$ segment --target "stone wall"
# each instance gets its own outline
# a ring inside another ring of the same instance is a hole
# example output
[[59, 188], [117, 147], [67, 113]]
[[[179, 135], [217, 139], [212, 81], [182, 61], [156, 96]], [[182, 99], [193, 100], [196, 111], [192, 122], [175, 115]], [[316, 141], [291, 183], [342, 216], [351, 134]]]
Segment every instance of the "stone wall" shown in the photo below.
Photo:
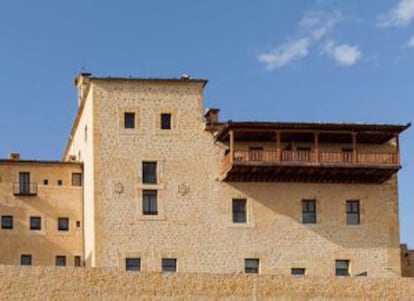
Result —
[[228, 274], [172, 274], [121, 272], [111, 269], [95, 269], [73, 268], [0, 266], [0, 291], [2, 300], [175, 300], [273, 300], [277, 299], [292, 300], [414, 300], [414, 279], [404, 278], [385, 279], [381, 278], [339, 278], [331, 277], [323, 278], [315, 277], [275, 276]]

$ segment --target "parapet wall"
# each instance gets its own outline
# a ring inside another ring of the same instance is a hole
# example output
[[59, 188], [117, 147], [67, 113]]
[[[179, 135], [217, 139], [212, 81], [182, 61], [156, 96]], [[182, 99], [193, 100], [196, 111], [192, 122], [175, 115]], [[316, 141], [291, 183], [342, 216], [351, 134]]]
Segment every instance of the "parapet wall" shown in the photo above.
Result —
[[57, 267], [42, 267], [0, 266], [0, 284], [1, 300], [153, 300], [254, 300], [272, 300], [276, 299], [291, 300], [325, 299], [344, 300], [414, 300], [414, 279], [406, 278], [332, 278], [282, 276], [249, 275], [241, 274], [189, 274], [181, 273], [173, 274], [125, 272], [112, 269]]

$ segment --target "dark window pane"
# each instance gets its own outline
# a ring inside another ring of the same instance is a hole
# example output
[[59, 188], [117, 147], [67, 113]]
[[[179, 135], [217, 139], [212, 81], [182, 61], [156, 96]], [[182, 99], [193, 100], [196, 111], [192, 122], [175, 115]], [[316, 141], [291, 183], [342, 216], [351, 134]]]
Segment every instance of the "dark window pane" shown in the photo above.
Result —
[[58, 186], [62, 186], [63, 185], [63, 181], [61, 180], [57, 180], [57, 184]]
[[158, 214], [157, 207], [157, 191], [155, 190], [143, 190], [143, 214], [146, 215], [156, 215]]
[[30, 218], [30, 229], [33, 230], [41, 230], [41, 217], [37, 216], [33, 216], [31, 217]]
[[251, 259], [245, 259], [245, 273], [259, 273], [259, 259], [249, 258]]
[[336, 276], [349, 276], [349, 260], [336, 260], [335, 264], [336, 272]]
[[55, 259], [55, 265], [58, 266], [66, 266], [66, 256], [56, 256]]
[[316, 201], [314, 200], [302, 200], [302, 222], [306, 224], [312, 223], [316, 223]]
[[128, 271], [140, 271], [141, 263], [140, 258], [126, 258], [125, 261], [125, 269]]
[[171, 114], [169, 113], [162, 113], [161, 116], [161, 129], [166, 130], [172, 129], [171, 128]]
[[292, 268], [291, 270], [291, 274], [294, 275], [305, 275], [305, 269], [303, 268]]
[[233, 222], [236, 223], [246, 223], [247, 220], [246, 215], [246, 199], [233, 199], [232, 202], [232, 212]]
[[143, 183], [152, 184], [158, 183], [157, 182], [157, 163], [155, 162], [143, 162], [142, 169], [143, 179]]
[[1, 228], [4, 229], [13, 229], [13, 216], [2, 216], [1, 219]]
[[69, 229], [69, 218], [64, 217], [60, 217], [59, 219], [58, 217], [58, 230], [61, 231], [68, 231]]
[[23, 254], [25, 255], [21, 255], [21, 265], [32, 265], [32, 257], [31, 255]]
[[346, 220], [347, 224], [352, 225], [356, 225], [360, 223], [360, 210], [359, 201], [357, 200], [353, 200], [351, 201], [347, 201], [346, 204]]
[[19, 175], [19, 193], [22, 194], [30, 194], [30, 173], [28, 172], [20, 172]]
[[47, 186], [49, 182], [48, 179], [44, 179], [43, 182], [44, 185]]
[[135, 128], [135, 113], [133, 112], [125, 112], [124, 115], [124, 128], [128, 129], [132, 129]]
[[74, 266], [76, 267], [80, 267], [81, 265], [81, 256], [75, 256], [74, 259]]
[[82, 174], [80, 173], [72, 173], [72, 186], [82, 186]]
[[176, 272], [176, 264], [177, 260], [173, 258], [163, 258], [162, 261], [162, 271], [165, 272]]

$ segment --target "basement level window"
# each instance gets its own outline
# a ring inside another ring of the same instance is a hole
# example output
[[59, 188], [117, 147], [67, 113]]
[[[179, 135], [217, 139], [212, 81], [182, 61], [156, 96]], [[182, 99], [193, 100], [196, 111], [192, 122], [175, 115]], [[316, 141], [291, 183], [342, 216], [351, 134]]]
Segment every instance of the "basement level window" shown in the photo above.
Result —
[[32, 265], [32, 255], [28, 254], [22, 254], [20, 260], [20, 264], [23, 265]]
[[58, 231], [69, 231], [69, 218], [65, 217], [59, 217], [58, 220]]
[[169, 113], [162, 113], [160, 117], [161, 122], [161, 126], [160, 124], [162, 130], [170, 130], [171, 128], [171, 114]]
[[304, 275], [305, 275], [305, 268], [292, 268], [291, 271], [291, 275], [299, 276]]
[[1, 228], [4, 229], [8, 230], [13, 229], [13, 216], [7, 215], [3, 215], [5, 216], [1, 216]]
[[260, 263], [259, 259], [255, 258], [246, 258], [244, 262], [244, 269], [245, 273], [259, 273], [259, 267]]
[[162, 272], [176, 272], [177, 270], [177, 259], [173, 258], [162, 258]]
[[76, 267], [80, 267], [81, 265], [81, 256], [75, 256], [74, 259], [74, 266]]
[[133, 112], [125, 112], [124, 115], [124, 128], [127, 129], [134, 129], [135, 127], [135, 113]]
[[140, 271], [141, 267], [141, 262], [140, 258], [125, 258], [125, 270], [128, 271]]
[[55, 265], [58, 266], [66, 266], [66, 256], [59, 255], [55, 257]]

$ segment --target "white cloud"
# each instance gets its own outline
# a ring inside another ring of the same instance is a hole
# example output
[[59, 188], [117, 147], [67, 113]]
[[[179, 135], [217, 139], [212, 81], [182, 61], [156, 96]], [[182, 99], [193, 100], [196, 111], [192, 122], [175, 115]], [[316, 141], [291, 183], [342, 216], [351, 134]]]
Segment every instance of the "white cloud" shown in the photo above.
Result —
[[362, 58], [362, 53], [358, 46], [354, 45], [342, 44], [336, 44], [331, 41], [325, 44], [322, 49], [322, 53], [331, 57], [340, 65], [345, 66], [350, 66], [355, 64], [358, 60]]
[[388, 13], [384, 15], [378, 17], [378, 26], [383, 27], [400, 26], [406, 26], [410, 24], [414, 19], [414, 0], [400, 0], [398, 4]]
[[414, 48], [414, 34], [409, 40], [407, 44], [408, 47]]

